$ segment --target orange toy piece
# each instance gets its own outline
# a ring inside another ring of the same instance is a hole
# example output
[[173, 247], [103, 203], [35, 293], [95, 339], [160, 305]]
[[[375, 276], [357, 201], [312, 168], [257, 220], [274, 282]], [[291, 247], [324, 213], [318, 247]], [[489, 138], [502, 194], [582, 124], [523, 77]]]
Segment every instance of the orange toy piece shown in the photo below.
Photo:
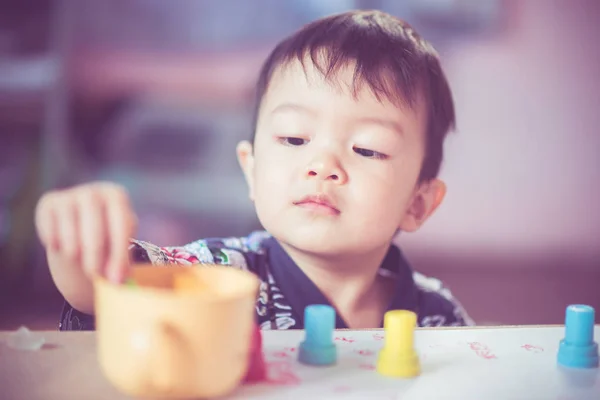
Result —
[[94, 280], [98, 358], [102, 372], [117, 389], [130, 396], [159, 399], [210, 398], [227, 395], [243, 382], [248, 370], [254, 321], [254, 307], [259, 285], [258, 278], [250, 272], [217, 265], [196, 267], [138, 265], [133, 268], [131, 277], [136, 283], [134, 288], [128, 285], [116, 285], [99, 276]]

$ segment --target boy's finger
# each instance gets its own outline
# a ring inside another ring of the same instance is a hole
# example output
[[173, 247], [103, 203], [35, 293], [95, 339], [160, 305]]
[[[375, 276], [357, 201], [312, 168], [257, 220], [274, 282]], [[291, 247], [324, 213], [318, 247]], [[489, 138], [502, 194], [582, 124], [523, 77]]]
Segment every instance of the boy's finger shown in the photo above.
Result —
[[106, 274], [109, 279], [116, 283], [122, 282], [129, 263], [128, 250], [128, 245], [131, 229], [129, 200], [125, 192], [120, 189], [114, 188], [107, 193], [106, 202], [106, 216], [109, 229], [108, 239], [110, 248]]
[[56, 224], [58, 232], [59, 241], [58, 250], [63, 256], [70, 260], [76, 261], [79, 256], [79, 248], [78, 225], [77, 221], [78, 217], [75, 203], [69, 195], [62, 195], [57, 197], [55, 206]]
[[107, 235], [106, 231], [107, 229], [104, 216], [104, 205], [96, 192], [88, 188], [78, 193], [79, 227], [81, 246], [81, 257], [84, 270], [90, 276], [99, 273], [107, 258], [105, 241]]
[[52, 247], [53, 242], [57, 242], [54, 234], [53, 236], [53, 229], [54, 231], [53, 222], [52, 195], [46, 195], [41, 198], [37, 205], [35, 212], [35, 223], [38, 236], [43, 246], [48, 248]]

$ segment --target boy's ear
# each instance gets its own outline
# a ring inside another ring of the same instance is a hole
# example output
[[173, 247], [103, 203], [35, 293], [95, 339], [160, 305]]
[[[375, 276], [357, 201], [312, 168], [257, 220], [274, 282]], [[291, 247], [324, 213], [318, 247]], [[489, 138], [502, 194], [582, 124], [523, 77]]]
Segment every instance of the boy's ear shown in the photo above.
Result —
[[249, 188], [249, 198], [254, 202], [254, 181], [253, 179], [254, 175], [253, 171], [254, 167], [253, 146], [249, 141], [242, 141], [237, 144], [236, 150], [238, 161], [243, 172], [247, 183]]
[[423, 224], [433, 213], [438, 207], [444, 199], [447, 190], [444, 182], [438, 179], [434, 179], [423, 183], [418, 187], [399, 227], [401, 231], [409, 232], [413, 232], [419, 229]]

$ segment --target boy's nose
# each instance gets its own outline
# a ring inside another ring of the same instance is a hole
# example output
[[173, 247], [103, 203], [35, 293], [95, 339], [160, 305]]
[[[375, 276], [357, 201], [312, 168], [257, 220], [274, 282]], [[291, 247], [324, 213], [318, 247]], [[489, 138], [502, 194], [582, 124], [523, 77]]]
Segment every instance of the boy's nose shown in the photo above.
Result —
[[347, 180], [347, 176], [345, 172], [334, 159], [326, 158], [321, 158], [312, 161], [308, 166], [305, 175], [307, 179], [316, 179], [330, 181], [339, 184], [344, 184]]

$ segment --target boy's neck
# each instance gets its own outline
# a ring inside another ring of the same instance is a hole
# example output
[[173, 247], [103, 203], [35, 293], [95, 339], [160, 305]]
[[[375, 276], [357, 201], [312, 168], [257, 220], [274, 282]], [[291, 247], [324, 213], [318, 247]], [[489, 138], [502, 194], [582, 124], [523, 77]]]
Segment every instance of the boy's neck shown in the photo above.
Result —
[[337, 309], [350, 328], [378, 327], [384, 312], [391, 300], [394, 284], [390, 279], [381, 278], [378, 273], [382, 263], [389, 249], [389, 244], [366, 254], [341, 255], [337, 257], [324, 257], [302, 251], [287, 244], [279, 242], [283, 248], [294, 262], [328, 299], [333, 306]]

